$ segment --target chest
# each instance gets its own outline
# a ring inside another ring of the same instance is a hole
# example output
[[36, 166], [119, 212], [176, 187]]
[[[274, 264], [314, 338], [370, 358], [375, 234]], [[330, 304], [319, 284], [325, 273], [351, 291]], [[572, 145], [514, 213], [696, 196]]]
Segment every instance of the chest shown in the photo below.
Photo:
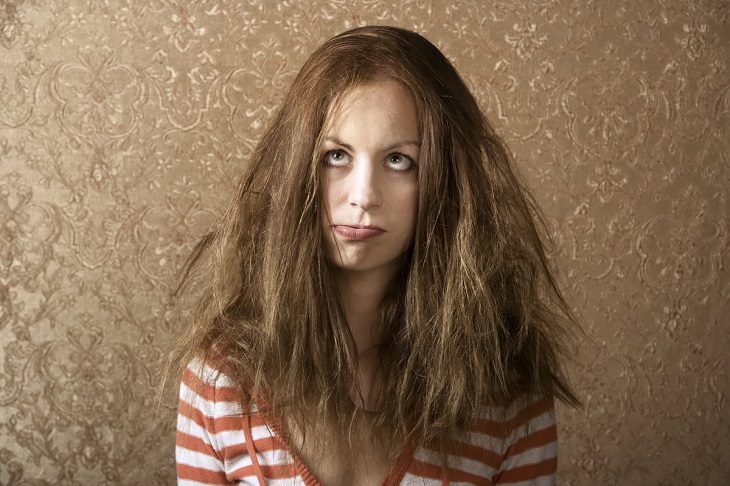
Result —
[[322, 431], [307, 434], [307, 440], [303, 440], [302, 435], [295, 427], [291, 427], [289, 436], [294, 450], [298, 457], [323, 486], [336, 486], [344, 484], [356, 486], [380, 486], [392, 468], [393, 459], [387, 448], [380, 446], [374, 446], [368, 436], [369, 430], [363, 429], [354, 432], [355, 437], [350, 445], [344, 444], [332, 434]]

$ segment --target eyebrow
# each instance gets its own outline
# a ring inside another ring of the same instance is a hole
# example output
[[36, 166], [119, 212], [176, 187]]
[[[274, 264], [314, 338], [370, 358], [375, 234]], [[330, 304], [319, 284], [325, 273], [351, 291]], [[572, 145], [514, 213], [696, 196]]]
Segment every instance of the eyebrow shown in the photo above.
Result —
[[[408, 145], [412, 145], [420, 147], [420, 142], [412, 140], [405, 140], [407, 141], [402, 141], [394, 143], [381, 150], [387, 151], [397, 147]], [[325, 140], [335, 143], [344, 147], [351, 151], [353, 151], [352, 147], [336, 138], [332, 137], [326, 137]]]

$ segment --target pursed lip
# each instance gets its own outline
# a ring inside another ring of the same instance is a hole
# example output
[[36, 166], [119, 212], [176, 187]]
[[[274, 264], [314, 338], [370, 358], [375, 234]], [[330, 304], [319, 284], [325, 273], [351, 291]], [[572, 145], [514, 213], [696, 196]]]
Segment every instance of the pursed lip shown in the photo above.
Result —
[[385, 232], [382, 228], [370, 225], [336, 225], [332, 225], [333, 230], [339, 235], [348, 240], [362, 240], [371, 238], [379, 235]]

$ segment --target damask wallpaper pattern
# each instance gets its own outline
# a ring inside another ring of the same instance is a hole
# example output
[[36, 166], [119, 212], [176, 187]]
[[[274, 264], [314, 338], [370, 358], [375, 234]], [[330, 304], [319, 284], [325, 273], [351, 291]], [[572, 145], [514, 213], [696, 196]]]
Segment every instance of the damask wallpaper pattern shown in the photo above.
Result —
[[185, 324], [183, 305], [166, 303], [177, 269], [194, 241], [219, 214], [263, 128], [301, 64], [317, 45], [336, 33], [356, 25], [382, 23], [420, 30], [451, 58], [513, 150], [527, 180], [552, 223], [557, 250], [552, 257], [586, 329], [570, 373], [586, 405], [580, 412], [559, 408], [560, 484], [726, 484], [730, 480], [729, 351], [730, 280], [728, 276], [728, 221], [730, 85], [730, 8], [727, 1], [504, 1], [368, 0], [344, 1], [0, 0], [0, 484], [173, 484], [174, 395], [157, 418], [151, 412], [163, 354]]

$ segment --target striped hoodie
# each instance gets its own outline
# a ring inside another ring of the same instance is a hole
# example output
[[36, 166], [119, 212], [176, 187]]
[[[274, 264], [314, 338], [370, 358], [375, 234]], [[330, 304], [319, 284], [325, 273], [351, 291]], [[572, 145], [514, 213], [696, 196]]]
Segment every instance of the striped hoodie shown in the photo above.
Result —
[[[253, 404], [247, 407], [250, 413], [243, 414], [241, 399], [232, 380], [223, 373], [195, 359], [187, 367], [182, 377], [177, 421], [176, 454], [178, 485], [189, 486], [205, 484], [296, 485], [314, 486], [321, 484], [282, 440], [276, 424], [267, 422]], [[439, 453], [427, 448], [405, 447], [397, 457], [384, 481], [382, 486], [411, 485], [473, 484], [478, 485], [554, 485], [557, 462], [557, 440], [553, 401], [545, 398], [530, 401], [520, 400], [501, 410], [485, 407], [483, 413], [463, 436], [449, 445], [449, 468], [443, 471]], [[495, 421], [492, 417], [506, 417], [506, 422]]]

